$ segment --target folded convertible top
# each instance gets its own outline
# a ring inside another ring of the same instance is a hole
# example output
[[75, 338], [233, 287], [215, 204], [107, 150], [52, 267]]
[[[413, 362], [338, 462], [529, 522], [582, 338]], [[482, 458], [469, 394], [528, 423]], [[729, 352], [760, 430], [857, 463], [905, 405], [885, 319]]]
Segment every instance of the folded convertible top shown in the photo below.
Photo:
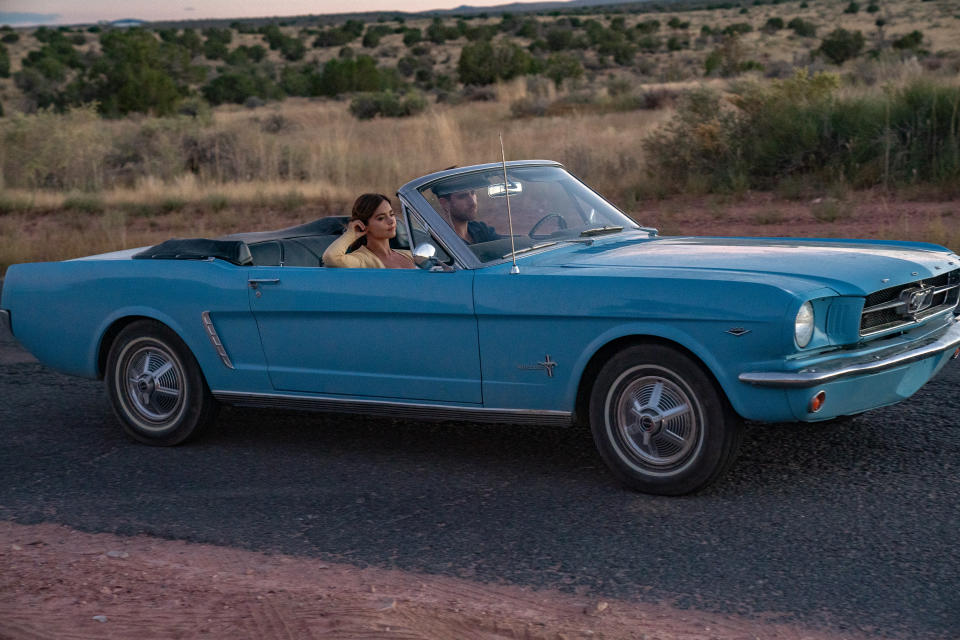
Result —
[[246, 243], [240, 240], [216, 240], [200, 238], [193, 239], [171, 239], [132, 256], [135, 259], [165, 259], [188, 260], [202, 260], [210, 258], [218, 258], [239, 265], [251, 265], [253, 261], [250, 251]]

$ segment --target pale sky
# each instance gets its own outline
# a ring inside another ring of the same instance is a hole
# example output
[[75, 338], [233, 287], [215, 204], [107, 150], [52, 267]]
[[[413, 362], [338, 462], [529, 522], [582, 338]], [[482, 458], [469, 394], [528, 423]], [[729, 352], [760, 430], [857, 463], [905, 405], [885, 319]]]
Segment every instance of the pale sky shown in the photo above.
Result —
[[171, 0], [167, 1], [147, 0], [0, 0], [0, 23], [13, 25], [95, 23], [103, 20], [108, 21], [131, 18], [149, 21], [219, 18], [263, 17], [374, 11], [401, 11], [414, 12], [435, 9], [447, 9], [462, 5], [485, 6], [504, 4], [510, 0], [404, 0], [400, 3], [383, 0], [354, 0], [348, 3], [329, 0], [275, 0], [268, 2], [261, 0]]

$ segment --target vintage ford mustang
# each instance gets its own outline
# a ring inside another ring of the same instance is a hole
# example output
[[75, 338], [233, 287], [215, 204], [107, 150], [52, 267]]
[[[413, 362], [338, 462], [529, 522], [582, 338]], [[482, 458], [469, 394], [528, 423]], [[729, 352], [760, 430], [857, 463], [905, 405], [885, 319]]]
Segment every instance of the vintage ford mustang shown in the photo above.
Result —
[[322, 252], [342, 232], [344, 218], [327, 218], [284, 230], [188, 240], [60, 262], [14, 265], [8, 270], [0, 304], [0, 323], [45, 364], [66, 373], [102, 379], [125, 432], [148, 444], [175, 445], [199, 433], [215, 420], [219, 404], [550, 425], [589, 424], [600, 454], [618, 478], [636, 490], [679, 495], [705, 487], [730, 466], [738, 449], [742, 421], [822, 421], [898, 402], [916, 393], [957, 351], [960, 335], [956, 311], [960, 289], [960, 257], [943, 247], [922, 243], [808, 239], [660, 237], [654, 229], [640, 226], [552, 161], [523, 161], [452, 169], [414, 180], [398, 190], [396, 247], [410, 249], [418, 269], [351, 269], [323, 267]]

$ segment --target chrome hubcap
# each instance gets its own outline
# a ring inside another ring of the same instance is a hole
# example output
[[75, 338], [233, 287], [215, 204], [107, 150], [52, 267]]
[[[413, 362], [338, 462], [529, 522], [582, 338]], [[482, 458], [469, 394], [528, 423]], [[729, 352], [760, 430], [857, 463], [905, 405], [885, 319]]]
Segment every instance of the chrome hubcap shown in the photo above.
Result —
[[621, 439], [644, 463], [660, 467], [672, 466], [684, 459], [696, 445], [700, 437], [701, 426], [694, 403], [684, 389], [670, 380], [659, 376], [645, 376], [632, 381], [624, 388], [618, 399], [612, 416]]
[[180, 411], [184, 397], [184, 376], [178, 362], [172, 355], [156, 346], [148, 346], [134, 351], [127, 360], [124, 372], [127, 395], [134, 410], [144, 419], [161, 427]]

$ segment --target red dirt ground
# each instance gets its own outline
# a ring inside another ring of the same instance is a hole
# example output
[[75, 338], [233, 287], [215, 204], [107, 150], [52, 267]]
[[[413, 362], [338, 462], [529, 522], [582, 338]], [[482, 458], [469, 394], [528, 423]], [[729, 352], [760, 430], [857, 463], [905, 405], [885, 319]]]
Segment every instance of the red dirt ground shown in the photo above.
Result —
[[0, 521], [0, 638], [25, 640], [99, 638], [150, 640], [156, 638], [310, 638], [353, 639], [372, 638], [484, 640], [515, 639], [557, 640], [581, 638], [668, 640], [853, 640], [864, 636], [829, 632], [735, 616], [675, 609], [667, 605], [608, 600], [513, 586], [481, 584], [457, 578], [421, 575], [392, 570], [353, 567], [324, 561], [152, 538], [83, 533], [55, 524], [23, 525]]

